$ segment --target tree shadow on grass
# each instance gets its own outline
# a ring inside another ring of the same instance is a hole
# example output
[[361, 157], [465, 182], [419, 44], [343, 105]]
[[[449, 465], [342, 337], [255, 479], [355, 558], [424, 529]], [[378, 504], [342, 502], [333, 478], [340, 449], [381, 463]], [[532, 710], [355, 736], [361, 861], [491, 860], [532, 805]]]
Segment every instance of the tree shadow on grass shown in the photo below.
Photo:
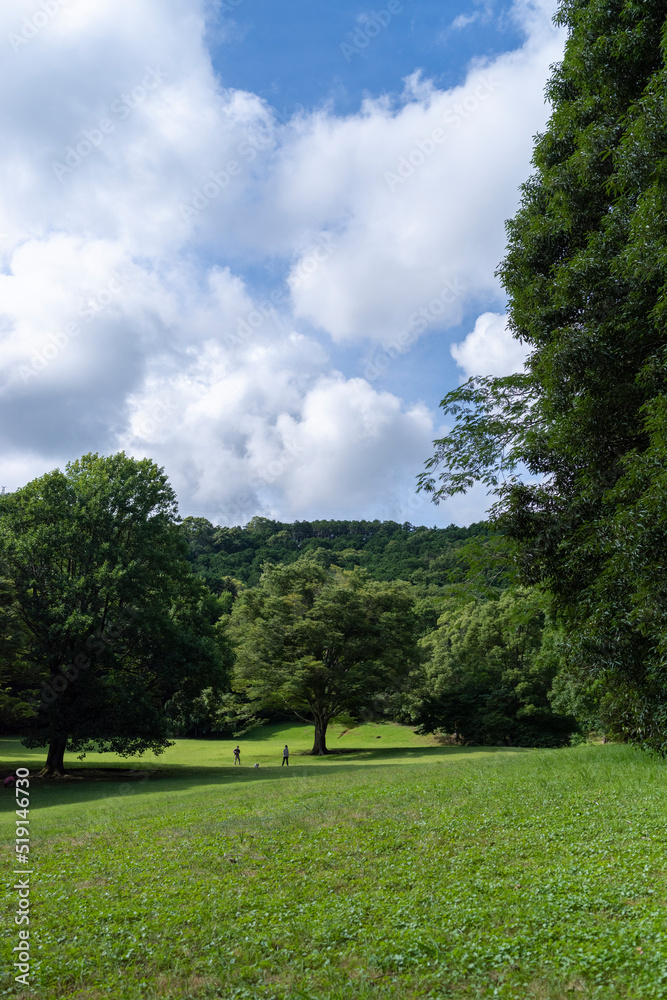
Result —
[[[487, 746], [478, 747], [470, 746], [420, 746], [414, 747], [353, 748], [337, 749], [330, 750], [330, 753], [323, 757], [312, 757], [311, 760], [329, 760], [354, 755], [354, 759], [378, 760], [388, 758], [402, 757], [406, 758], [435, 757], [445, 758], [451, 756], [457, 756], [484, 753], [526, 752], [527, 748]], [[309, 758], [310, 754], [296, 754], [300, 759]]]
[[[377, 767], [408, 767], [424, 762], [424, 758], [439, 758], [443, 762], [461, 760], [479, 754], [515, 754], [529, 752], [521, 748], [473, 747], [422, 747], [424, 748], [349, 749], [343, 754], [313, 757], [305, 753], [293, 755], [289, 768], [277, 764], [237, 767], [226, 765], [217, 767], [184, 765], [140, 766], [131, 768], [121, 765], [103, 768], [93, 765], [67, 766], [68, 777], [61, 779], [30, 777], [30, 805], [35, 811], [59, 805], [71, 805], [89, 802], [119, 803], [122, 798], [136, 799], [140, 796], [193, 790], [198, 787], [233, 786], [266, 781], [281, 781], [323, 776], [324, 770], [333, 775], [347, 772], [359, 775]], [[0, 815], [13, 814], [16, 802], [13, 788], [0, 793]], [[11, 773], [11, 765], [0, 761], [0, 776]]]

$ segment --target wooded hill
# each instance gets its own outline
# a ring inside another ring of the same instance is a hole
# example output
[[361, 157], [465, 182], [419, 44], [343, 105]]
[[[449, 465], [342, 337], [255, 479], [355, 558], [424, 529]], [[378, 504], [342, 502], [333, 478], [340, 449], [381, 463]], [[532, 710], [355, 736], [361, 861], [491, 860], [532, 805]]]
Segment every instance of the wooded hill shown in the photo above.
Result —
[[[479, 551], [493, 546], [500, 538], [485, 521], [466, 527], [431, 528], [387, 521], [348, 521], [326, 520], [285, 523], [255, 516], [245, 527], [219, 527], [202, 518], [187, 517], [181, 524], [188, 541], [191, 565], [215, 593], [230, 589], [230, 578], [251, 587], [258, 584], [264, 562], [290, 564], [303, 555], [311, 554], [328, 565], [334, 564], [346, 569], [362, 566], [376, 580], [405, 580], [426, 588], [436, 588], [465, 580]], [[493, 570], [485, 566], [484, 574], [493, 574]]]

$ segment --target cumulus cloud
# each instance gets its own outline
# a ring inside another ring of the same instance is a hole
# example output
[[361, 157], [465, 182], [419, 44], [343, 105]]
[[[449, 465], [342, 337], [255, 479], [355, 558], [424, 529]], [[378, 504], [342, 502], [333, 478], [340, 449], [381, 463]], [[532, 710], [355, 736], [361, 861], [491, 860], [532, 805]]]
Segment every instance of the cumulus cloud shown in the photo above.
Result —
[[397, 491], [414, 470], [415, 457], [427, 452], [434, 434], [431, 416], [423, 406], [404, 407], [393, 394], [377, 392], [364, 379], [346, 379], [339, 373], [322, 374], [326, 360], [320, 344], [294, 332], [279, 340], [247, 344], [233, 360], [219, 345], [210, 343], [186, 370], [174, 376], [154, 379], [140, 396], [133, 399], [130, 426], [123, 444], [134, 453], [147, 452], [173, 469], [174, 483], [180, 494], [189, 496], [192, 508], [223, 520], [244, 520], [258, 512], [294, 517], [327, 516], [332, 509], [347, 516], [373, 515], [386, 491]]
[[291, 440], [295, 455], [294, 469], [286, 469], [284, 486], [287, 502], [293, 511], [304, 505], [308, 509], [322, 509], [325, 498], [330, 496], [336, 508], [351, 511], [368, 509], [386, 491], [406, 477], [414, 467], [414, 459], [429, 442], [433, 435], [432, 417], [423, 406], [415, 405], [405, 412], [396, 396], [386, 392], [377, 392], [364, 380], [329, 377], [318, 382], [305, 397], [298, 417], [284, 416], [276, 425], [284, 441]]
[[[503, 221], [514, 209], [517, 186], [526, 173], [532, 136], [545, 120], [542, 92], [548, 64], [558, 57], [563, 38], [550, 24], [546, 5], [522, 0], [514, 9], [528, 35], [522, 49], [472, 66], [461, 86], [443, 92], [417, 74], [406, 80], [400, 100], [367, 99], [358, 113], [340, 118], [324, 108], [283, 123], [257, 94], [221, 88], [206, 48], [210, 4], [193, 0], [48, 0], [36, 7], [0, 6], [0, 87], [13, 97], [0, 107], [3, 148], [0, 208], [0, 479], [10, 487], [88, 450], [126, 449], [153, 456], [167, 467], [186, 509], [207, 509], [225, 520], [244, 520], [259, 510], [285, 516], [419, 512], [412, 485], [437, 431], [425, 406], [373, 388], [365, 381], [331, 369], [329, 342], [397, 344], [405, 350], [424, 330], [457, 325], [473, 301], [497, 305], [498, 289], [492, 274], [503, 249]], [[509, 354], [500, 327], [482, 316], [454, 357], [467, 370], [492, 340], [500, 360]], [[264, 293], [252, 290], [250, 279], [269, 260]]]
[[528, 348], [512, 336], [507, 326], [507, 317], [502, 314], [487, 312], [477, 318], [474, 328], [461, 343], [450, 346], [451, 355], [464, 372], [467, 379], [473, 376], [503, 376], [515, 373], [522, 369], [528, 353]]
[[[396, 109], [384, 101], [367, 101], [358, 115], [339, 120], [323, 113], [303, 120], [278, 159], [273, 179], [275, 203], [311, 236], [326, 229], [335, 241], [335, 251], [311, 275], [292, 286], [295, 312], [342, 342], [370, 338], [387, 344], [401, 338], [406, 345], [425, 329], [460, 324], [464, 308], [481, 298], [498, 301], [500, 290], [493, 273], [504, 249], [504, 222], [516, 209], [517, 190], [526, 173], [534, 134], [546, 119], [543, 89], [549, 66], [560, 54], [563, 36], [530, 6], [520, 11], [532, 31], [523, 49], [472, 67], [463, 85], [444, 92], [422, 81], [418, 100], [414, 98], [415, 79], [408, 81], [402, 107]], [[444, 311], [429, 304], [447, 299]], [[452, 297], [442, 291], [454, 287], [458, 293]]]

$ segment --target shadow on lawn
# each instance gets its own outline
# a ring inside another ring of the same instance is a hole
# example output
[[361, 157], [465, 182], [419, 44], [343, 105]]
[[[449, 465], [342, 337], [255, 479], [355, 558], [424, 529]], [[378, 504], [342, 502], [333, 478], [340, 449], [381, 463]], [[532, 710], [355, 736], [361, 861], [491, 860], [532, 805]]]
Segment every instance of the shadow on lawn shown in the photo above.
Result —
[[[479, 753], [525, 753], [521, 748], [471, 747], [423, 747], [425, 748], [348, 749], [345, 753], [316, 757], [305, 754], [293, 754], [289, 768], [275, 764], [237, 767], [226, 765], [216, 767], [184, 765], [153, 766], [130, 768], [120, 767], [68, 766], [66, 779], [44, 779], [31, 772], [30, 781], [31, 808], [41, 809], [53, 806], [89, 802], [111, 802], [155, 793], [191, 790], [199, 786], [232, 785], [320, 776], [324, 765], [336, 772], [359, 772], [366, 767], [387, 766], [392, 768], [411, 765], [397, 762], [396, 757], [418, 763], [425, 758], [439, 757], [443, 761], [462, 758]], [[0, 798], [0, 814], [12, 813], [16, 804], [13, 790], [8, 789]], [[0, 776], [11, 773], [12, 765], [0, 761]]]

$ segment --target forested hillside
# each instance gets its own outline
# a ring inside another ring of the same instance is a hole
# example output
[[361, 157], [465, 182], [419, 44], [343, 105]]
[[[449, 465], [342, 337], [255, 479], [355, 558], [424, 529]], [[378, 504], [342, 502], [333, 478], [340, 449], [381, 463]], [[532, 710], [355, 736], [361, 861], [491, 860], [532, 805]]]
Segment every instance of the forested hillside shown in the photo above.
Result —
[[[255, 516], [245, 527], [218, 527], [203, 518], [188, 518], [183, 520], [182, 528], [188, 540], [191, 565], [215, 593], [229, 588], [230, 577], [248, 586], [258, 585], [264, 562], [288, 564], [305, 555], [316, 556], [327, 565], [334, 564], [346, 569], [363, 566], [376, 581], [404, 580], [426, 587], [436, 587], [464, 581], [481, 550], [494, 549], [501, 540], [485, 521], [466, 527], [429, 528], [387, 521], [299, 521], [289, 524]], [[503, 574], [484, 558], [483, 575], [489, 578]]]

